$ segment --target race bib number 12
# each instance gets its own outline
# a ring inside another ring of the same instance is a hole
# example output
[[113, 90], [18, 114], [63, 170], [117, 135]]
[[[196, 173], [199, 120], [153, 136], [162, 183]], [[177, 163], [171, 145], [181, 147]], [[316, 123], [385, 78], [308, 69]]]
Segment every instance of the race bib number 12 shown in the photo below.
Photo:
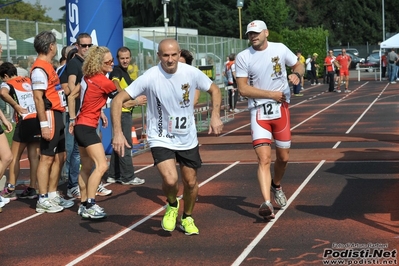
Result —
[[272, 120], [277, 119], [281, 117], [281, 111], [280, 106], [281, 108], [281, 103], [273, 102], [268, 102], [258, 107], [257, 114], [257, 119], [260, 120]]
[[191, 124], [191, 121], [189, 117], [174, 117], [170, 116], [169, 118], [168, 125], [168, 132], [174, 134], [186, 134], [189, 132], [189, 128]]

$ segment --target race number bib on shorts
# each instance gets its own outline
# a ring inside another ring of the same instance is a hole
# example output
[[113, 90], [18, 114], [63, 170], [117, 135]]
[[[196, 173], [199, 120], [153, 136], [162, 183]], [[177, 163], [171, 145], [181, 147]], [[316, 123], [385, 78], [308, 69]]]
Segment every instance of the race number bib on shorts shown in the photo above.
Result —
[[169, 117], [168, 126], [168, 132], [174, 134], [187, 134], [189, 133], [189, 129], [191, 125], [191, 119], [188, 117], [175, 117], [171, 116]]
[[271, 101], [257, 107], [257, 120], [272, 120], [277, 119], [281, 117], [281, 103], [275, 102], [276, 101]]

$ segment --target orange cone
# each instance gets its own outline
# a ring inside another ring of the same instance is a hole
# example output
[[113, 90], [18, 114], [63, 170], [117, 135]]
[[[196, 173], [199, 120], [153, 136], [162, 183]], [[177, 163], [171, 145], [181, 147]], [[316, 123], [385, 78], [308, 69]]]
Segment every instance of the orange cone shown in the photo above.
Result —
[[135, 129], [135, 127], [132, 127], [131, 132], [132, 143], [133, 145], [135, 144], [139, 144], [139, 141], [138, 141]]

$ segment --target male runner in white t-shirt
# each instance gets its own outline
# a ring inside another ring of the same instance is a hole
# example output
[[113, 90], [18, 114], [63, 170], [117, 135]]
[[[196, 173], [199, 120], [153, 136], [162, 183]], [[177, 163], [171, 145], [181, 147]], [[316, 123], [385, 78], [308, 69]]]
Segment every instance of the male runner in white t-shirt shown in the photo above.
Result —
[[[246, 33], [253, 46], [239, 53], [236, 58], [236, 73], [238, 88], [241, 95], [248, 98], [248, 105], [251, 116], [252, 143], [258, 158], [258, 179], [264, 201], [260, 206], [259, 215], [267, 219], [275, 218], [273, 206], [270, 202], [270, 189], [274, 195], [275, 202], [283, 208], [286, 204], [287, 200], [280, 185], [289, 157], [289, 150], [291, 143], [289, 103], [290, 99], [290, 89], [288, 81], [295, 85], [299, 83], [304, 73], [304, 65], [298, 61], [298, 57], [282, 43], [268, 42], [267, 38], [269, 33], [264, 21], [256, 20], [248, 24]], [[276, 160], [274, 166], [274, 177], [272, 181], [270, 168], [271, 164], [271, 140], [273, 136], [276, 146]], [[290, 67], [293, 73], [287, 76], [286, 65]]]
[[175, 229], [179, 206], [179, 202], [177, 198], [178, 188], [178, 174], [176, 168], [176, 161], [179, 163], [184, 187], [183, 197], [184, 203], [184, 211], [181, 221], [181, 227], [187, 235], [199, 234], [199, 230], [194, 223], [194, 219], [191, 217], [198, 191], [198, 184], [196, 178], [197, 170], [201, 165], [194, 114], [194, 98], [196, 89], [208, 92], [212, 98], [212, 114], [208, 133], [220, 134], [224, 125], [220, 119], [221, 94], [219, 88], [203, 73], [198, 69], [187, 64], [179, 62], [180, 48], [176, 40], [172, 39], [166, 39], [160, 42], [158, 52], [159, 64], [149, 69], [113, 99], [111, 107], [111, 114], [114, 136], [112, 145], [115, 151], [123, 157], [124, 145], [128, 145], [126, 140], [122, 133], [120, 118], [120, 111], [123, 102], [135, 98], [140, 95], [145, 95], [147, 99], [147, 139], [156, 165], [162, 177], [162, 188], [167, 198], [168, 203], [166, 211], [161, 224], [164, 231], [171, 231]]

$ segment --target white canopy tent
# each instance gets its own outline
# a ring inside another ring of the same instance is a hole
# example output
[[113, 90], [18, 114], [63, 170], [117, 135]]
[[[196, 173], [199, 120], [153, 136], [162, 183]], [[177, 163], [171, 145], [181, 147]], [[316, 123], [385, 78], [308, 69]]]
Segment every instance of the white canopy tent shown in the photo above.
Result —
[[[382, 54], [382, 49], [393, 48], [399, 48], [399, 33], [398, 33], [384, 41], [380, 44], [380, 59]], [[380, 82], [382, 79], [381, 74], [381, 63], [380, 66]]]

